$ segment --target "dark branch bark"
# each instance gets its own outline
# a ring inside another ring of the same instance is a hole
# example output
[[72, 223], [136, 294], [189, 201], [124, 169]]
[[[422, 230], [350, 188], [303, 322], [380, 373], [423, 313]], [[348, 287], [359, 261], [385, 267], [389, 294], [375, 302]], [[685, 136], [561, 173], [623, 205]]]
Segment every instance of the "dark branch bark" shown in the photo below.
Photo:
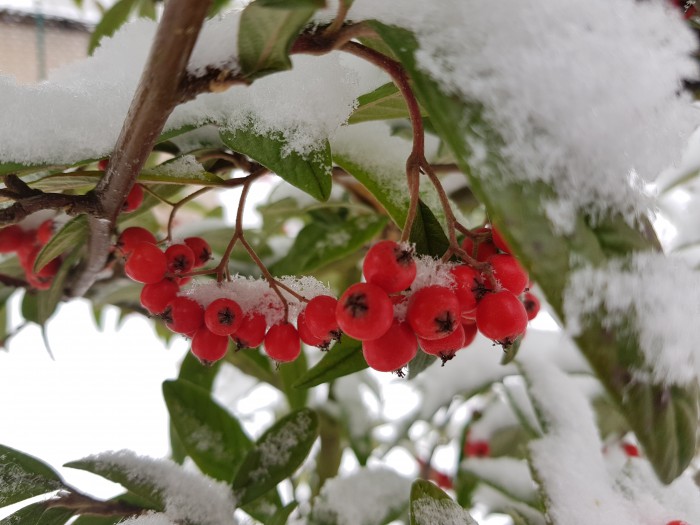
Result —
[[186, 66], [212, 0], [170, 0], [166, 5], [151, 51], [105, 175], [100, 181], [94, 191], [100, 213], [89, 217], [90, 235], [88, 245], [89, 252], [84, 264], [71, 286], [71, 296], [81, 296], [89, 289], [106, 263], [113, 229], [126, 195], [134, 184], [168, 117], [181, 98], [180, 87], [186, 72]]
[[100, 501], [78, 492], [69, 492], [60, 494], [55, 498], [46, 501], [44, 505], [48, 508], [63, 508], [72, 510], [81, 515], [101, 516], [105, 517], [116, 516], [131, 516], [145, 513], [147, 509], [116, 500], [112, 501]]

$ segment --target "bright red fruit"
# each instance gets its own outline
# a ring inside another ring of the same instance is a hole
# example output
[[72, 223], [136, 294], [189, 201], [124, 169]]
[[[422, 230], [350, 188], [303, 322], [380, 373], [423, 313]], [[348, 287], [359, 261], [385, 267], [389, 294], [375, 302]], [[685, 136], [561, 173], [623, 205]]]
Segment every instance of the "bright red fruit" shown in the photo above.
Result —
[[430, 340], [443, 338], [452, 333], [460, 323], [461, 308], [456, 294], [444, 286], [432, 285], [420, 289], [410, 297], [406, 316], [407, 320], [417, 336], [422, 339]]
[[464, 448], [463, 453], [465, 457], [488, 457], [490, 454], [490, 447], [487, 441], [478, 440], [470, 441], [468, 440], [465, 444]]
[[18, 225], [11, 225], [0, 229], [0, 253], [10, 253], [18, 250], [24, 239], [24, 232]]
[[192, 353], [205, 365], [209, 365], [223, 358], [227, 352], [229, 339], [227, 336], [223, 336], [213, 333], [205, 326], [201, 326], [195, 333], [192, 339], [191, 346]]
[[351, 337], [360, 340], [372, 340], [381, 337], [391, 327], [393, 319], [393, 304], [386, 292], [378, 286], [367, 283], [357, 283], [352, 285], [346, 290], [338, 301], [336, 309], [336, 319], [341, 330]]
[[164, 278], [167, 268], [167, 260], [165, 254], [155, 245], [148, 242], [140, 242], [135, 245], [124, 267], [125, 272], [132, 280], [146, 284], [159, 282]]
[[226, 298], [219, 298], [210, 303], [205, 310], [204, 317], [204, 322], [208, 329], [215, 334], [222, 336], [227, 336], [235, 333], [243, 321], [243, 313], [241, 307], [236, 301]]
[[135, 210], [142, 204], [144, 196], [143, 188], [138, 184], [134, 184], [131, 189], [124, 202], [122, 206], [122, 212], [127, 213], [131, 212]]
[[184, 239], [184, 243], [193, 251], [195, 257], [194, 268], [198, 268], [205, 265], [212, 257], [212, 251], [210, 246], [205, 240], [200, 237], [189, 237]]
[[241, 324], [236, 331], [231, 337], [236, 343], [238, 348], [255, 348], [261, 345], [264, 339], [267, 326], [265, 316], [259, 313], [255, 312], [244, 317]]
[[462, 314], [469, 313], [475, 310], [478, 301], [486, 291], [483, 279], [480, 273], [471, 267], [464, 265], [453, 267], [450, 271], [455, 281], [455, 285], [454, 292], [458, 299]]
[[147, 242], [155, 245], [157, 241], [154, 235], [149, 231], [141, 227], [131, 227], [124, 230], [119, 236], [116, 245], [117, 249], [123, 254], [123, 256], [128, 258], [137, 244], [141, 242]]
[[186, 335], [191, 335], [201, 327], [204, 323], [204, 311], [201, 305], [188, 297], [177, 296], [170, 301], [161, 316], [170, 330], [174, 332]]
[[625, 453], [628, 457], [639, 457], [640, 453], [638, 447], [630, 443], [623, 442], [621, 445]]
[[103, 159], [99, 160], [97, 167], [99, 171], [105, 171], [107, 168], [109, 161], [109, 159]]
[[499, 254], [489, 257], [488, 261], [492, 267], [494, 276], [500, 283], [502, 287], [516, 295], [521, 294], [528, 285], [529, 280], [527, 272], [524, 270], [515, 257], [507, 254]]
[[317, 337], [324, 341], [338, 340], [341, 334], [339, 325], [335, 314], [338, 302], [334, 297], [324, 295], [320, 295], [311, 299], [304, 310], [305, 314], [305, 320], [310, 331]]
[[287, 322], [285, 322], [271, 326], [264, 338], [264, 348], [269, 357], [279, 362], [289, 362], [295, 360], [299, 355], [301, 351], [300, 339], [296, 328], [291, 324]]
[[389, 329], [380, 337], [376, 339], [363, 341], [362, 345], [364, 358], [369, 366], [377, 371], [388, 372], [399, 370], [405, 366], [416, 355], [418, 347], [416, 337], [408, 324], [394, 319]]
[[498, 249], [508, 254], [512, 254], [512, 251], [498, 230], [494, 227], [492, 227], [492, 240]]
[[409, 288], [416, 276], [416, 266], [412, 250], [406, 248], [391, 240], [384, 240], [373, 245], [366, 254], [363, 264], [363, 273], [367, 282], [379, 286], [388, 293], [396, 293]]
[[43, 222], [42, 222], [36, 232], [36, 241], [42, 246], [49, 242], [49, 240], [53, 237], [55, 224], [52, 219], [49, 219]]
[[306, 318], [306, 310], [302, 310], [298, 316], [297, 321], [297, 331], [302, 342], [308, 345], [323, 349], [327, 349], [331, 341], [329, 340], [325, 340], [313, 334], [308, 325]]
[[167, 278], [155, 283], [145, 284], [141, 290], [140, 299], [141, 305], [152, 314], [156, 315], [162, 313], [166, 308], [169, 302], [177, 296], [180, 288], [173, 280]]
[[681, 520], [674, 520], [669, 522], [665, 525], [690, 525], [689, 523]]
[[445, 362], [453, 358], [456, 352], [465, 346], [465, 332], [462, 323], [457, 323], [456, 329], [450, 334], [440, 339], [430, 340], [418, 338], [418, 343], [420, 347], [425, 353], [437, 356], [441, 358]]
[[502, 344], [512, 343], [514, 339], [525, 332], [528, 320], [525, 308], [518, 298], [510, 291], [504, 290], [499, 292], [486, 295], [478, 304], [476, 312], [476, 323], [479, 330], [483, 335]]
[[522, 301], [527, 313], [528, 320], [533, 320], [537, 315], [541, 307], [539, 299], [533, 294], [529, 292], [526, 292]]
[[[491, 239], [486, 238], [480, 241], [476, 253], [476, 259], [481, 262], [486, 261], [491, 256], [498, 253], [498, 249]], [[472, 257], [474, 257], [474, 242], [470, 237], [466, 237], [462, 243], [462, 248], [466, 253]], [[490, 228], [485, 228], [481, 227], [472, 232], [481, 234], [491, 232]]]
[[181, 274], [189, 272], [194, 266], [195, 260], [195, 256], [192, 250], [185, 244], [173, 244], [166, 249], [165, 254], [167, 261], [167, 271], [173, 274]]
[[462, 326], [464, 331], [465, 337], [463, 347], [467, 347], [475, 340], [477, 333], [477, 327], [476, 322], [466, 322], [462, 319]]

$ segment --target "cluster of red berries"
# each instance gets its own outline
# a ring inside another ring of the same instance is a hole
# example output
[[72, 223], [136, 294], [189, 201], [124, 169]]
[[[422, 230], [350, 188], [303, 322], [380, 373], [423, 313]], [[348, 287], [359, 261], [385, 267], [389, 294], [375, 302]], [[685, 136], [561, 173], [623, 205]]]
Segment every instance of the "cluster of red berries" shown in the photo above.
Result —
[[46, 219], [37, 227], [31, 227], [15, 224], [0, 229], [0, 253], [15, 253], [25, 274], [26, 281], [33, 289], [44, 290], [49, 289], [61, 265], [61, 257], [56, 257], [41, 268], [35, 270], [35, 264], [37, 257], [42, 249], [54, 234], [55, 223], [53, 219]]

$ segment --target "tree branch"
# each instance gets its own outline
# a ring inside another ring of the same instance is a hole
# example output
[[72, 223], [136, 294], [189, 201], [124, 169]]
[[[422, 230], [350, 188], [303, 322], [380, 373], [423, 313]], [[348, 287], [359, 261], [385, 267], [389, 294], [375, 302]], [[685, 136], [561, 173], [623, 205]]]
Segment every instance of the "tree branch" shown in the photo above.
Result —
[[180, 88], [190, 56], [212, 0], [170, 0], [166, 5], [150, 54], [105, 174], [94, 190], [99, 213], [88, 218], [90, 232], [88, 246], [89, 252], [84, 264], [70, 287], [71, 295], [80, 297], [89, 289], [106, 264], [113, 229], [125, 198], [138, 176], [169, 116], [181, 98]]
[[78, 492], [67, 492], [65, 493], [59, 493], [57, 497], [46, 501], [44, 505], [48, 508], [63, 508], [73, 510], [81, 515], [102, 516], [106, 517], [113, 516], [129, 516], [142, 514], [148, 510], [119, 500], [109, 501], [100, 501]]

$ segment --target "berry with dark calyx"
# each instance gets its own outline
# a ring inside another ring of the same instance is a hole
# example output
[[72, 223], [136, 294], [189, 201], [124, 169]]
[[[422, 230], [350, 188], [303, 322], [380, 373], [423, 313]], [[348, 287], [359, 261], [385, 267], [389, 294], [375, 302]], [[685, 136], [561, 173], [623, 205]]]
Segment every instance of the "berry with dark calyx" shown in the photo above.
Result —
[[301, 351], [301, 347], [299, 335], [296, 328], [291, 324], [287, 322], [283, 322], [274, 325], [268, 330], [264, 338], [264, 348], [269, 357], [280, 363], [290, 362], [296, 359], [299, 355]]
[[308, 325], [306, 318], [306, 308], [299, 313], [297, 320], [297, 331], [302, 342], [310, 346], [318, 347], [323, 350], [327, 349], [331, 342], [331, 340], [325, 340], [313, 334]]
[[117, 249], [128, 259], [137, 243], [144, 242], [150, 243], [156, 245], [157, 241], [154, 235], [149, 231], [141, 227], [129, 227], [123, 231], [119, 236], [116, 245]]
[[462, 323], [458, 323], [456, 329], [450, 334], [443, 338], [434, 340], [430, 340], [418, 338], [418, 343], [420, 347], [425, 353], [442, 358], [443, 364], [448, 360], [452, 359], [457, 351], [464, 347], [465, 333]]
[[165, 249], [165, 254], [167, 261], [167, 271], [172, 274], [182, 274], [191, 271], [194, 266], [195, 256], [192, 250], [185, 244], [174, 244]]
[[107, 157], [106, 159], [102, 159], [98, 161], [97, 169], [101, 171], [105, 171], [107, 168], [109, 161], [109, 160]]
[[478, 440], [467, 440], [464, 447], [463, 454], [466, 457], [488, 457], [490, 454], [490, 447], [488, 441]]
[[454, 292], [458, 299], [462, 315], [472, 313], [475, 309], [478, 301], [488, 290], [480, 272], [466, 265], [461, 265], [453, 267], [450, 271], [455, 281]]
[[229, 342], [229, 337], [218, 335], [208, 330], [206, 326], [201, 326], [194, 334], [191, 344], [191, 351], [203, 364], [210, 365], [224, 357], [227, 351]]
[[335, 314], [338, 302], [336, 298], [326, 295], [320, 295], [311, 299], [306, 306], [305, 311], [305, 320], [308, 327], [312, 334], [324, 341], [330, 341], [339, 339], [341, 334], [339, 325]]
[[134, 184], [131, 189], [126, 198], [122, 206], [122, 213], [128, 213], [134, 211], [142, 204], [144, 196], [143, 188], [138, 184]]
[[204, 323], [211, 332], [221, 336], [227, 336], [235, 333], [243, 321], [243, 313], [241, 307], [236, 301], [226, 298], [219, 298], [210, 303], [205, 310], [204, 317]]
[[373, 245], [366, 254], [363, 264], [363, 273], [367, 282], [379, 286], [388, 293], [397, 293], [410, 287], [416, 276], [416, 265], [413, 255], [413, 250], [390, 240], [384, 240]]
[[23, 243], [24, 237], [24, 231], [17, 225], [13, 224], [0, 229], [0, 253], [11, 253], [17, 251]]
[[55, 224], [52, 219], [48, 219], [40, 224], [36, 232], [36, 242], [43, 246], [43, 245], [47, 244], [54, 234], [54, 230]]
[[538, 298], [533, 294], [529, 292], [525, 292], [524, 296], [522, 301], [524, 306], [527, 313], [528, 320], [532, 320], [536, 317], [539, 312], [541, 306]]
[[257, 312], [253, 312], [243, 317], [241, 324], [236, 331], [231, 337], [237, 345], [238, 349], [245, 348], [256, 348], [262, 344], [264, 339], [267, 326], [265, 316]]
[[200, 237], [189, 237], [184, 239], [184, 243], [193, 251], [195, 257], [194, 268], [198, 268], [204, 266], [212, 257], [212, 251], [208, 242]]
[[418, 345], [416, 337], [408, 323], [403, 322], [393, 319], [391, 326], [383, 335], [376, 339], [362, 341], [363, 355], [368, 365], [375, 370], [383, 372], [391, 372], [399, 370], [409, 363], [417, 353]]
[[443, 338], [452, 333], [460, 323], [461, 310], [459, 300], [453, 291], [443, 286], [431, 285], [418, 290], [410, 297], [406, 316], [407, 320], [417, 336], [422, 339], [430, 340]]
[[502, 287], [516, 295], [520, 294], [525, 290], [528, 285], [529, 280], [527, 272], [524, 270], [515, 257], [507, 254], [498, 254], [489, 257], [488, 261], [491, 265], [493, 270], [493, 274], [496, 279], [500, 283]]
[[492, 226], [492, 240], [498, 249], [507, 254], [511, 254], [512, 251], [497, 228]]
[[156, 283], [145, 284], [141, 290], [140, 299], [141, 305], [152, 314], [157, 315], [162, 313], [166, 308], [169, 302], [176, 297], [180, 290], [178, 284], [171, 279], [166, 278]]
[[148, 242], [139, 242], [134, 247], [124, 266], [125, 273], [133, 280], [145, 284], [156, 283], [162, 280], [165, 276], [167, 269], [167, 260], [165, 254], [155, 245]]
[[476, 314], [476, 323], [479, 331], [486, 337], [505, 345], [511, 344], [517, 337], [525, 332], [528, 320], [525, 308], [518, 298], [510, 291], [504, 290], [499, 292], [486, 295], [478, 304]]
[[[470, 237], [466, 237], [462, 242], [462, 249], [470, 256], [476, 258], [476, 260], [482, 262], [486, 261], [489, 257], [498, 253], [498, 249], [491, 239], [487, 237], [480, 240], [475, 254], [474, 252], [475, 242], [477, 242]], [[473, 230], [473, 234], [488, 234], [492, 232], [489, 228], [484, 227]]]
[[341, 330], [351, 337], [362, 341], [377, 339], [386, 333], [392, 325], [393, 317], [393, 304], [386, 292], [378, 286], [367, 283], [356, 283], [347, 288], [338, 301], [336, 308], [336, 319]]
[[191, 335], [204, 325], [204, 311], [201, 305], [197, 302], [190, 298], [182, 296], [177, 296], [170, 301], [161, 315], [167, 327], [173, 332], [187, 335]]

